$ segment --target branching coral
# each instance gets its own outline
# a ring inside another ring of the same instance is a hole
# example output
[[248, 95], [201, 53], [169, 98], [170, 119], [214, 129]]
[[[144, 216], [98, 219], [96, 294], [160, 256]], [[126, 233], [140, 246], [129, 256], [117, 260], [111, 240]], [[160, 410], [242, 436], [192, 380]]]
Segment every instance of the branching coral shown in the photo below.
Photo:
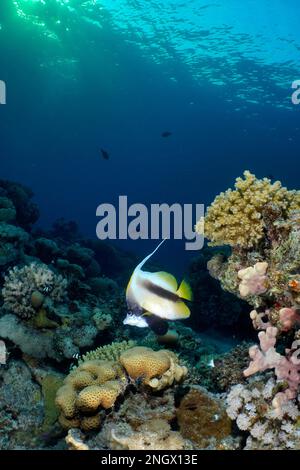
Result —
[[238, 177], [235, 184], [235, 190], [228, 189], [226, 192], [217, 196], [212, 204], [208, 209], [205, 219], [205, 236], [210, 240], [212, 245], [222, 245], [239, 246], [245, 248], [251, 248], [263, 238], [267, 222], [263, 216], [263, 212], [266, 206], [270, 204], [274, 205], [281, 213], [288, 214], [295, 210], [300, 210], [300, 193], [296, 191], [289, 191], [281, 185], [279, 181], [272, 184], [270, 180], [266, 178], [260, 180], [248, 171], [244, 171], [244, 179]]
[[[237, 179], [235, 190], [229, 190], [217, 197], [207, 212], [205, 230], [206, 235], [213, 244], [229, 244], [232, 251], [228, 258], [217, 256], [211, 260], [208, 267], [213, 276], [220, 281], [223, 288], [241, 298], [245, 298], [253, 308], [250, 314], [254, 329], [262, 330], [259, 334], [260, 346], [252, 346], [249, 351], [251, 362], [243, 374], [248, 377], [253, 374], [273, 369], [276, 378], [271, 402], [268, 406], [271, 414], [277, 417], [279, 423], [284, 421], [284, 407], [294, 407], [300, 381], [299, 337], [300, 309], [300, 191], [289, 191], [278, 182], [273, 184], [267, 179], [259, 180], [249, 173], [244, 172], [245, 179]], [[243, 419], [237, 414], [234, 418], [241, 429]], [[284, 441], [279, 438], [278, 445], [285, 446]], [[245, 390], [250, 386], [246, 381]], [[245, 429], [253, 429], [246, 426]]]
[[[66, 292], [67, 282], [59, 275], [57, 275], [45, 265], [36, 263], [32, 263], [22, 268], [15, 267], [6, 275], [2, 293], [4, 301], [4, 307], [24, 319], [32, 317], [36, 312], [35, 301], [38, 296], [44, 296], [49, 298], [55, 302], [62, 302], [66, 297]], [[40, 307], [43, 301], [37, 306]]]
[[289, 400], [296, 399], [298, 387], [300, 383], [300, 340], [297, 340], [292, 343], [291, 349], [286, 349], [286, 355], [284, 356], [277, 352], [275, 348], [278, 331], [276, 327], [268, 327], [265, 331], [259, 332], [260, 348], [256, 345], [250, 348], [249, 353], [251, 360], [249, 367], [244, 371], [244, 375], [247, 377], [256, 373], [264, 371], [268, 369], [273, 369], [277, 378], [277, 382], [281, 390], [275, 396], [272, 404], [278, 416], [282, 415], [282, 405]]
[[83, 364], [85, 361], [94, 360], [108, 360], [117, 361], [122, 353], [127, 350], [132, 348], [136, 345], [135, 341], [129, 340], [130, 341], [114, 342], [110, 344], [102, 346], [92, 351], [90, 351], [83, 355], [78, 361], [79, 365]]

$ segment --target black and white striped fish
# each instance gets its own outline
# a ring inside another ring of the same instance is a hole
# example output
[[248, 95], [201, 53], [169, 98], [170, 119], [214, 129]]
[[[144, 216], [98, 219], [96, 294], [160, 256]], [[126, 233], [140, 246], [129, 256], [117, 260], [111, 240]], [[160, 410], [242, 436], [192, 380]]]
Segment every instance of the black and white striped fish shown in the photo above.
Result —
[[156, 248], [153, 252], [146, 256], [138, 265], [135, 269], [128, 284], [126, 292], [126, 300], [129, 311], [123, 323], [126, 325], [141, 327], [150, 327], [158, 334], [163, 334], [168, 330], [166, 321], [171, 320], [187, 319], [190, 315], [190, 310], [185, 301], [192, 301], [192, 292], [188, 283], [184, 279], [179, 286], [175, 277], [167, 272], [159, 272], [153, 273], [141, 270], [143, 266], [153, 255], [159, 248], [165, 240], [163, 240]]

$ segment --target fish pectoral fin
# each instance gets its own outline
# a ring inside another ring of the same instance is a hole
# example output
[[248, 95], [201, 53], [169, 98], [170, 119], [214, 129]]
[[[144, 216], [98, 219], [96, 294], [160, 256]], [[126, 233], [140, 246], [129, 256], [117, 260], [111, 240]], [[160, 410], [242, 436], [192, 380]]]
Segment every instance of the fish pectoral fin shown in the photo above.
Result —
[[141, 316], [146, 316], [147, 317], [152, 316], [152, 313], [148, 311], [144, 311]]
[[153, 277], [152, 282], [170, 291], [175, 293], [177, 289], [178, 285], [176, 278], [171, 274], [163, 271], [153, 273]]
[[176, 293], [181, 299], [189, 300], [189, 301], [193, 300], [193, 295], [192, 290], [188, 282], [184, 279], [181, 283]]

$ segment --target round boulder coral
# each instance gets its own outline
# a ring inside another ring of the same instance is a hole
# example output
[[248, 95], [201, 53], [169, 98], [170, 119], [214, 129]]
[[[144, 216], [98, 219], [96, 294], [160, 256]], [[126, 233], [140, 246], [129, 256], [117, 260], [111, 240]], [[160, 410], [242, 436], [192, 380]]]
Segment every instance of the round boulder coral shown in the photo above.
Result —
[[144, 384], [149, 386], [154, 389], [159, 390], [171, 385], [175, 382], [178, 382], [187, 375], [187, 369], [185, 366], [181, 366], [176, 355], [170, 351], [164, 350], [154, 351], [150, 348], [144, 347], [135, 347], [124, 352], [120, 357], [120, 361], [131, 379], [141, 379]]
[[60, 424], [65, 428], [69, 429], [73, 427], [80, 428], [87, 431], [98, 428], [101, 420], [99, 412], [103, 409], [107, 409], [112, 407], [120, 394], [123, 392], [126, 381], [123, 370], [119, 364], [109, 361], [94, 360], [84, 362], [70, 373], [64, 381], [64, 385], [58, 390], [56, 398], [56, 404], [61, 411]]

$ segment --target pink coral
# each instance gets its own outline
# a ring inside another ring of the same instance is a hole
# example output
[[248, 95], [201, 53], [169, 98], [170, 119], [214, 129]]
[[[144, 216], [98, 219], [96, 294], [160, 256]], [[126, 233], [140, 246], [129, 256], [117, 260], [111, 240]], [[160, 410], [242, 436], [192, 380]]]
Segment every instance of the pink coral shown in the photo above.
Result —
[[268, 262], [258, 262], [252, 267], [242, 269], [238, 272], [238, 276], [241, 280], [239, 287], [240, 294], [243, 298], [249, 295], [258, 295], [262, 294], [266, 292], [268, 288], [267, 278], [266, 274], [268, 267]]
[[264, 333], [264, 331], [260, 332], [258, 336], [260, 341], [260, 348], [256, 345], [251, 347], [249, 350], [251, 361], [248, 368], [244, 371], [244, 375], [247, 377], [256, 373], [264, 371], [268, 369], [274, 369], [278, 381], [287, 383], [287, 387], [285, 391], [277, 393], [273, 400], [273, 406], [278, 415], [280, 415], [282, 405], [288, 401], [293, 399], [297, 396], [297, 392], [300, 381], [300, 340], [294, 341], [291, 348], [285, 350], [286, 356], [283, 356], [277, 352], [275, 348], [278, 331], [277, 327], [268, 327]]
[[269, 310], [267, 310], [264, 312], [260, 312], [260, 313], [255, 310], [252, 310], [250, 313], [250, 317], [252, 321], [252, 323], [255, 329], [267, 330], [266, 329], [272, 324], [268, 321], [263, 321], [266, 319], [268, 319], [269, 315]]
[[250, 347], [249, 351], [249, 355], [252, 360], [251, 361], [248, 368], [244, 371], [244, 375], [247, 377], [257, 372], [263, 371], [267, 369], [274, 368], [278, 362], [281, 356], [275, 351], [276, 337], [279, 330], [275, 327], [268, 327], [265, 332], [263, 331], [258, 334], [260, 340], [260, 344], [261, 350], [257, 345]]
[[293, 328], [293, 327], [296, 323], [300, 323], [300, 316], [294, 308], [288, 308], [286, 307], [281, 309], [279, 313], [279, 317], [281, 325], [281, 330], [285, 332], [286, 332]]

